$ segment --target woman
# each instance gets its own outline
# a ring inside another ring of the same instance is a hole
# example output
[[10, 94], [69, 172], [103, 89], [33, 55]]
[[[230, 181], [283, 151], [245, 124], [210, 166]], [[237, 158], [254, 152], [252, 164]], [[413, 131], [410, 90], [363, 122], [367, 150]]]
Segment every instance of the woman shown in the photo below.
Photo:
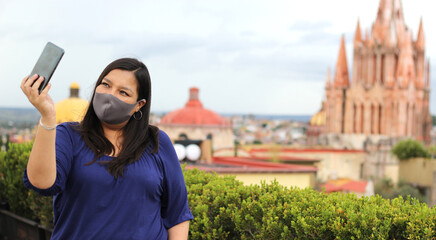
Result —
[[33, 76], [24, 78], [21, 84], [21, 89], [41, 115], [34, 143], [24, 175], [25, 186], [43, 195], [54, 195], [54, 227], [51, 239], [188, 239], [189, 220], [193, 218], [188, 206], [186, 189], [180, 165], [172, 144], [167, 135], [156, 127], [149, 125], [149, 120], [151, 97], [151, 84], [149, 74], [145, 64], [135, 59], [123, 58], [110, 63], [104, 70], [97, 81], [91, 102], [83, 120], [79, 123], [62, 123], [56, 127], [54, 102], [48, 95], [50, 84], [38, 95], [38, 89], [44, 77]]

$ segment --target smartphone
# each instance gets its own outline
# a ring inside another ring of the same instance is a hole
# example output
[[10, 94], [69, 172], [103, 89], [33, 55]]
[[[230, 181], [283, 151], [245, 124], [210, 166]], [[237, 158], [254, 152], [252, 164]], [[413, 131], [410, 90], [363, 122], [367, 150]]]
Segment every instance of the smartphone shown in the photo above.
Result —
[[51, 78], [58, 65], [64, 54], [64, 50], [61, 48], [50, 42], [48, 42], [44, 48], [29, 77], [34, 76], [32, 75], [37, 74], [44, 77], [44, 81], [42, 83], [39, 88], [39, 94], [44, 90]]

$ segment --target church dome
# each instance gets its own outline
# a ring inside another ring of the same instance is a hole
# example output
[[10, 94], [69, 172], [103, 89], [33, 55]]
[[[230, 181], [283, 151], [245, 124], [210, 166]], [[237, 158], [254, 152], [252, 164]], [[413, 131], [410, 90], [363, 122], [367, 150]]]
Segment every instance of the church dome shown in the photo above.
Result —
[[70, 89], [79, 89], [79, 84], [77, 82], [73, 82], [70, 86]]
[[79, 84], [75, 82], [70, 85], [70, 97], [59, 102], [55, 104], [56, 116], [56, 120], [57, 124], [64, 122], [77, 121], [81, 121], [85, 114], [89, 104], [86, 100], [79, 98], [78, 94], [79, 88]]
[[229, 122], [227, 122], [225, 118], [218, 114], [210, 110], [204, 108], [198, 96], [199, 94], [199, 89], [194, 87], [190, 89], [190, 97], [184, 108], [178, 109], [167, 114], [162, 118], [160, 124], [179, 125], [192, 125], [215, 126], [230, 126]]
[[324, 108], [324, 103], [323, 101], [322, 107], [316, 114], [311, 117], [310, 121], [310, 125], [315, 126], [322, 126], [326, 124], [326, 114]]

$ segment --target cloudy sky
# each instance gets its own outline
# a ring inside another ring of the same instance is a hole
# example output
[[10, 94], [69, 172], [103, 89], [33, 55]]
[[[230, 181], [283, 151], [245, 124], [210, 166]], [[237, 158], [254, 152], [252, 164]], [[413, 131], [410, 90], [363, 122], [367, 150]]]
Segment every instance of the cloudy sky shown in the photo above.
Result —
[[[320, 107], [323, 97], [327, 68], [335, 69], [341, 34], [346, 36], [348, 65], [351, 66], [352, 41], [358, 18], [363, 29], [370, 28], [376, 17], [379, 0], [289, 0], [285, 1], [235, 0], [208, 1], [204, 0], [117, 1], [113, 0], [93, 1], [77, 0], [73, 1], [35, 0], [12, 1], [0, 0], [0, 107], [32, 107], [19, 88], [22, 78], [30, 73], [46, 42], [50, 41], [64, 48], [66, 52], [52, 79], [52, 87], [50, 94], [56, 102], [68, 97], [70, 84], [75, 81], [81, 86], [80, 96], [89, 100], [94, 83], [105, 66], [113, 60], [122, 57], [134, 57], [143, 61], [149, 68], [153, 84], [152, 112], [170, 111], [182, 107], [188, 99], [189, 88], [195, 86], [200, 88], [200, 97], [205, 107], [220, 113], [289, 114], [314, 114]], [[435, 2], [427, 0], [402, 0], [406, 24], [412, 29], [415, 39], [421, 17], [423, 18], [426, 41], [426, 54], [433, 65], [431, 71], [431, 113], [436, 114], [435, 86], [436, 60]]]

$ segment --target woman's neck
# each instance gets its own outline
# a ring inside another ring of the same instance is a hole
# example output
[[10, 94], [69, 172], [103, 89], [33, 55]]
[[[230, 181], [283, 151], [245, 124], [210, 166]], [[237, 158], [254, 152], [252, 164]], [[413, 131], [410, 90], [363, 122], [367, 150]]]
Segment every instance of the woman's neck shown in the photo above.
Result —
[[105, 137], [111, 142], [115, 149], [115, 152], [113, 152], [109, 155], [112, 156], [118, 156], [121, 150], [123, 141], [123, 132], [122, 127], [118, 126], [110, 126], [103, 124], [102, 126]]

